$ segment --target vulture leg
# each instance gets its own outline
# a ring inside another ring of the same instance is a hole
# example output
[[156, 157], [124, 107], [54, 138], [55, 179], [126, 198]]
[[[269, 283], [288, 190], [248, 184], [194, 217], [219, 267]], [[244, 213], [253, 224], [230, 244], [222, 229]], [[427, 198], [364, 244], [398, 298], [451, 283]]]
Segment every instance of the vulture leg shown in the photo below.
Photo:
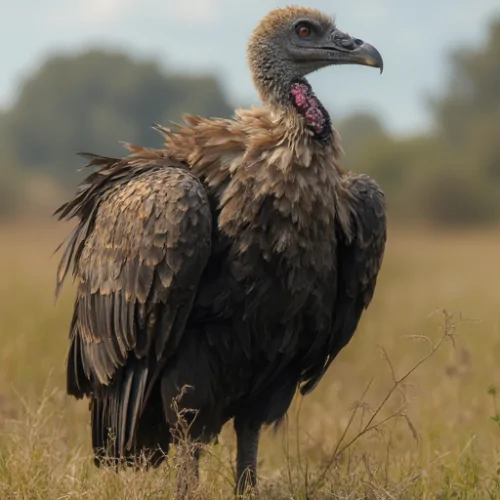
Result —
[[235, 417], [234, 424], [237, 440], [237, 461], [236, 484], [236, 495], [241, 496], [250, 491], [256, 485], [257, 475], [257, 459], [260, 429], [261, 425], [241, 418]]
[[177, 499], [183, 499], [188, 498], [190, 493], [197, 487], [199, 479], [199, 462], [200, 450], [198, 446], [188, 445], [188, 447], [184, 446], [178, 446], [176, 452], [180, 455], [176, 457], [177, 465]]

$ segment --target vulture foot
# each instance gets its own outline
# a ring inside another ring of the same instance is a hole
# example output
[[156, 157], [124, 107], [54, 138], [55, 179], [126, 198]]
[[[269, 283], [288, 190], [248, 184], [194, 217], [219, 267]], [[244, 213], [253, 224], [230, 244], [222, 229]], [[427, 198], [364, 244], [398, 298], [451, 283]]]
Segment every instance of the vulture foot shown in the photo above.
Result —
[[239, 498], [246, 496], [254, 490], [257, 480], [257, 458], [260, 429], [261, 425], [253, 422], [248, 422], [241, 418], [236, 417], [234, 421], [234, 427], [236, 432], [237, 442], [237, 465], [235, 495]]

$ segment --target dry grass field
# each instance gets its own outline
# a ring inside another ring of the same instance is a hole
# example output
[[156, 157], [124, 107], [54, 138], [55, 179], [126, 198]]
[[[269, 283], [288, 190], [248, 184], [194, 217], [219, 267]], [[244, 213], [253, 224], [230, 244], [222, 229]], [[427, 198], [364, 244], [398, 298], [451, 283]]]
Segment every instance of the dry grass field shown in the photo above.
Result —
[[[313, 395], [295, 401], [285, 425], [276, 432], [265, 431], [260, 451], [261, 499], [500, 499], [500, 424], [495, 421], [495, 384], [500, 384], [500, 233], [495, 231], [454, 234], [392, 230], [389, 237], [385, 263], [374, 300], [355, 337], [338, 358]], [[68, 285], [56, 305], [54, 299], [54, 275], [57, 258], [50, 255], [69, 229], [45, 223], [12, 222], [0, 224], [0, 498], [6, 500], [51, 499], [134, 500], [175, 498], [173, 467], [164, 465], [159, 470], [115, 473], [94, 468], [91, 456], [87, 403], [66, 398], [64, 368], [73, 291]], [[231, 498], [234, 445], [231, 425], [226, 427], [218, 443], [203, 454], [201, 486], [194, 495], [198, 500]]]

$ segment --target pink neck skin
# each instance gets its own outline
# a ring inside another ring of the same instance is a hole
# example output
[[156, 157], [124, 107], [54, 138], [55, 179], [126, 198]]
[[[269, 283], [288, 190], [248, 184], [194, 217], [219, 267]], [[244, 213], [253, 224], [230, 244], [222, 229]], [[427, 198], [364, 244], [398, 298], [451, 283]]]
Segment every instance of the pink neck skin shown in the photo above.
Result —
[[327, 122], [327, 118], [325, 117], [318, 100], [307, 85], [303, 83], [297, 82], [292, 84], [290, 91], [296, 106], [301, 113], [305, 116], [308, 126], [312, 128], [317, 134], [321, 134], [323, 131]]

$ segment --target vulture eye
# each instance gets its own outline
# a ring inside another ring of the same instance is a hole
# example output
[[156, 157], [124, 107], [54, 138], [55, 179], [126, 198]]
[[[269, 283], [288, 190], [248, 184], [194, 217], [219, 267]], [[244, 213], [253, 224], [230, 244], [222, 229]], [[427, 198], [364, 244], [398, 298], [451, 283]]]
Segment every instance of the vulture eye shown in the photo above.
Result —
[[311, 29], [308, 24], [304, 23], [299, 23], [296, 27], [295, 29], [297, 34], [300, 38], [308, 38], [311, 34]]

